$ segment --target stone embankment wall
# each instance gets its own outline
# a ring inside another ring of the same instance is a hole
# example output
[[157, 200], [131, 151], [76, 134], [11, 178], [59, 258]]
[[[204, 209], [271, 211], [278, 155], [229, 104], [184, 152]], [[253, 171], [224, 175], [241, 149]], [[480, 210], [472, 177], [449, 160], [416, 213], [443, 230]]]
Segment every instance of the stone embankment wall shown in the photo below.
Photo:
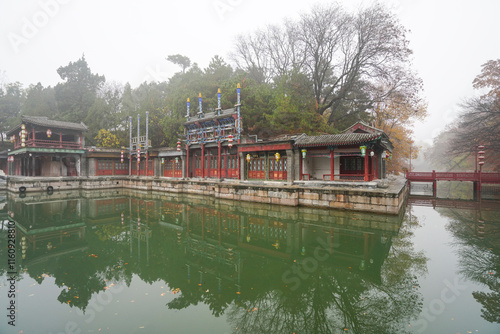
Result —
[[202, 180], [181, 180], [165, 178], [111, 177], [93, 177], [89, 178], [77, 177], [65, 177], [61, 178], [8, 178], [8, 190], [12, 192], [19, 192], [20, 187], [25, 187], [27, 192], [46, 192], [48, 187], [52, 187], [54, 191], [80, 189], [84, 190], [125, 188], [146, 191], [157, 191], [209, 196], [221, 199], [289, 206], [300, 206], [380, 213], [398, 215], [406, 201], [408, 194], [406, 183], [402, 182], [388, 189], [372, 188], [356, 188], [325, 186], [313, 187], [305, 185], [275, 184], [271, 185], [253, 184], [249, 182], [242, 183], [222, 182]]

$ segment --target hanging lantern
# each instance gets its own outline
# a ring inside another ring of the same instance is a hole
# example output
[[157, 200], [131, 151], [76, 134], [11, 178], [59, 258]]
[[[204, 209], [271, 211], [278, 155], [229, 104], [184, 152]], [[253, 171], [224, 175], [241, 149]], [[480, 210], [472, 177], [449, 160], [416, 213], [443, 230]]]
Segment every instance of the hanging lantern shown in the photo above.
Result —
[[164, 158], [161, 158], [161, 164], [164, 164], [165, 160]]
[[21, 130], [22, 129], [20, 133], [21, 141], [21, 147], [25, 147], [26, 132], [25, 128], [26, 128], [24, 124], [22, 124], [21, 126]]
[[47, 129], [46, 133], [48, 138], [50, 138], [52, 134], [52, 131], [49, 129]]
[[13, 143], [14, 143], [15, 139], [15, 137], [13, 134], [10, 138], [10, 142]]
[[230, 134], [228, 137], [228, 146], [230, 149], [233, 145], [233, 136]]
[[121, 150], [121, 157], [120, 155], [121, 159], [121, 163], [125, 162], [124, 161], [124, 152], [125, 151]]
[[140, 148], [138, 148], [137, 151], [137, 162], [140, 162]]
[[363, 145], [364, 146], [360, 146], [361, 154], [362, 158], [363, 157], [365, 156], [367, 147]]
[[302, 158], [305, 159], [306, 158], [306, 154], [307, 150], [306, 149], [302, 149], [301, 151], [302, 155]]
[[181, 149], [181, 141], [179, 141], [181, 140], [177, 141], [177, 151], [179, 151], [180, 153]]
[[275, 154], [275, 158], [278, 163], [280, 159], [280, 154], [278, 152], [276, 153]]
[[371, 151], [370, 154], [371, 157], [375, 156], [374, 155], [374, 151]]
[[250, 154], [247, 154], [246, 157], [247, 162], [250, 162], [251, 158]]
[[179, 161], [179, 157], [176, 157], [175, 160], [176, 163], [180, 162]]

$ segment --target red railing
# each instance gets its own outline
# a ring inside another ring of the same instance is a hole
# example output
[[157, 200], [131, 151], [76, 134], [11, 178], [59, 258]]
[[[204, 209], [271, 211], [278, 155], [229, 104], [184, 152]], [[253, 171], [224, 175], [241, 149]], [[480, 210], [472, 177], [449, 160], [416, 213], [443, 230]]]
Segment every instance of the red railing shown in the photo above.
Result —
[[[57, 148], [61, 148], [80, 149], [82, 148], [81, 143], [75, 142], [64, 141], [54, 140], [44, 140], [36, 139], [34, 140], [30, 139], [25, 141], [25, 147], [34, 147]], [[21, 148], [21, 143], [16, 142], [15, 149]]]
[[[406, 177], [409, 181], [414, 182], [423, 182], [446, 181], [468, 181], [477, 182], [479, 181], [480, 173], [478, 172], [437, 172], [433, 171], [431, 172], [407, 172]], [[500, 173], [481, 172], [481, 183], [500, 183]]]

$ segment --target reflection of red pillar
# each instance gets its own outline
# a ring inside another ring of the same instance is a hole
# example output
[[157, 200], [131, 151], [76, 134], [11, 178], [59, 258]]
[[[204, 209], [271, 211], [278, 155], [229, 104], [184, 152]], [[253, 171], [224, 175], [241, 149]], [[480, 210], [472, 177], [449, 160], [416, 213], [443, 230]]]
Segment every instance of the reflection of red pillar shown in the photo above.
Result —
[[364, 234], [363, 232], [364, 242], [364, 260], [368, 260], [369, 240], [369, 234], [365, 232]]
[[333, 254], [334, 250], [334, 229], [332, 228], [330, 228], [330, 248], [329, 250], [330, 254]]

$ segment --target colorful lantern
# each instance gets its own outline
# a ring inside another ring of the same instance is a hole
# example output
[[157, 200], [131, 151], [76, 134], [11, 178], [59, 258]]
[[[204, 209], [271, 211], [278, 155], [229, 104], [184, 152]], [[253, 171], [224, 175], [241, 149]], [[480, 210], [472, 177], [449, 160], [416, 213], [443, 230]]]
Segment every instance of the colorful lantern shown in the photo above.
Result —
[[179, 157], [176, 157], [175, 160], [176, 163], [180, 162], [179, 161]]
[[233, 145], [233, 136], [230, 134], [228, 137], [228, 146], [230, 149]]
[[50, 138], [52, 134], [52, 131], [49, 129], [47, 129], [46, 133], [48, 138]]
[[181, 149], [181, 142], [179, 139], [177, 142], [177, 151], [179, 151], [180, 153]]
[[164, 164], [165, 161], [164, 158], [161, 158], [161, 164]]
[[247, 162], [250, 162], [251, 158], [250, 154], [247, 154], [246, 157]]
[[301, 151], [302, 155], [302, 158], [305, 159], [306, 158], [306, 154], [307, 150], [306, 149], [302, 149]]
[[365, 156], [367, 147], [363, 145], [364, 146], [360, 146], [361, 154], [362, 158], [363, 157]]
[[280, 154], [278, 152], [276, 153], [275, 154], [275, 158], [278, 163], [280, 159]]

